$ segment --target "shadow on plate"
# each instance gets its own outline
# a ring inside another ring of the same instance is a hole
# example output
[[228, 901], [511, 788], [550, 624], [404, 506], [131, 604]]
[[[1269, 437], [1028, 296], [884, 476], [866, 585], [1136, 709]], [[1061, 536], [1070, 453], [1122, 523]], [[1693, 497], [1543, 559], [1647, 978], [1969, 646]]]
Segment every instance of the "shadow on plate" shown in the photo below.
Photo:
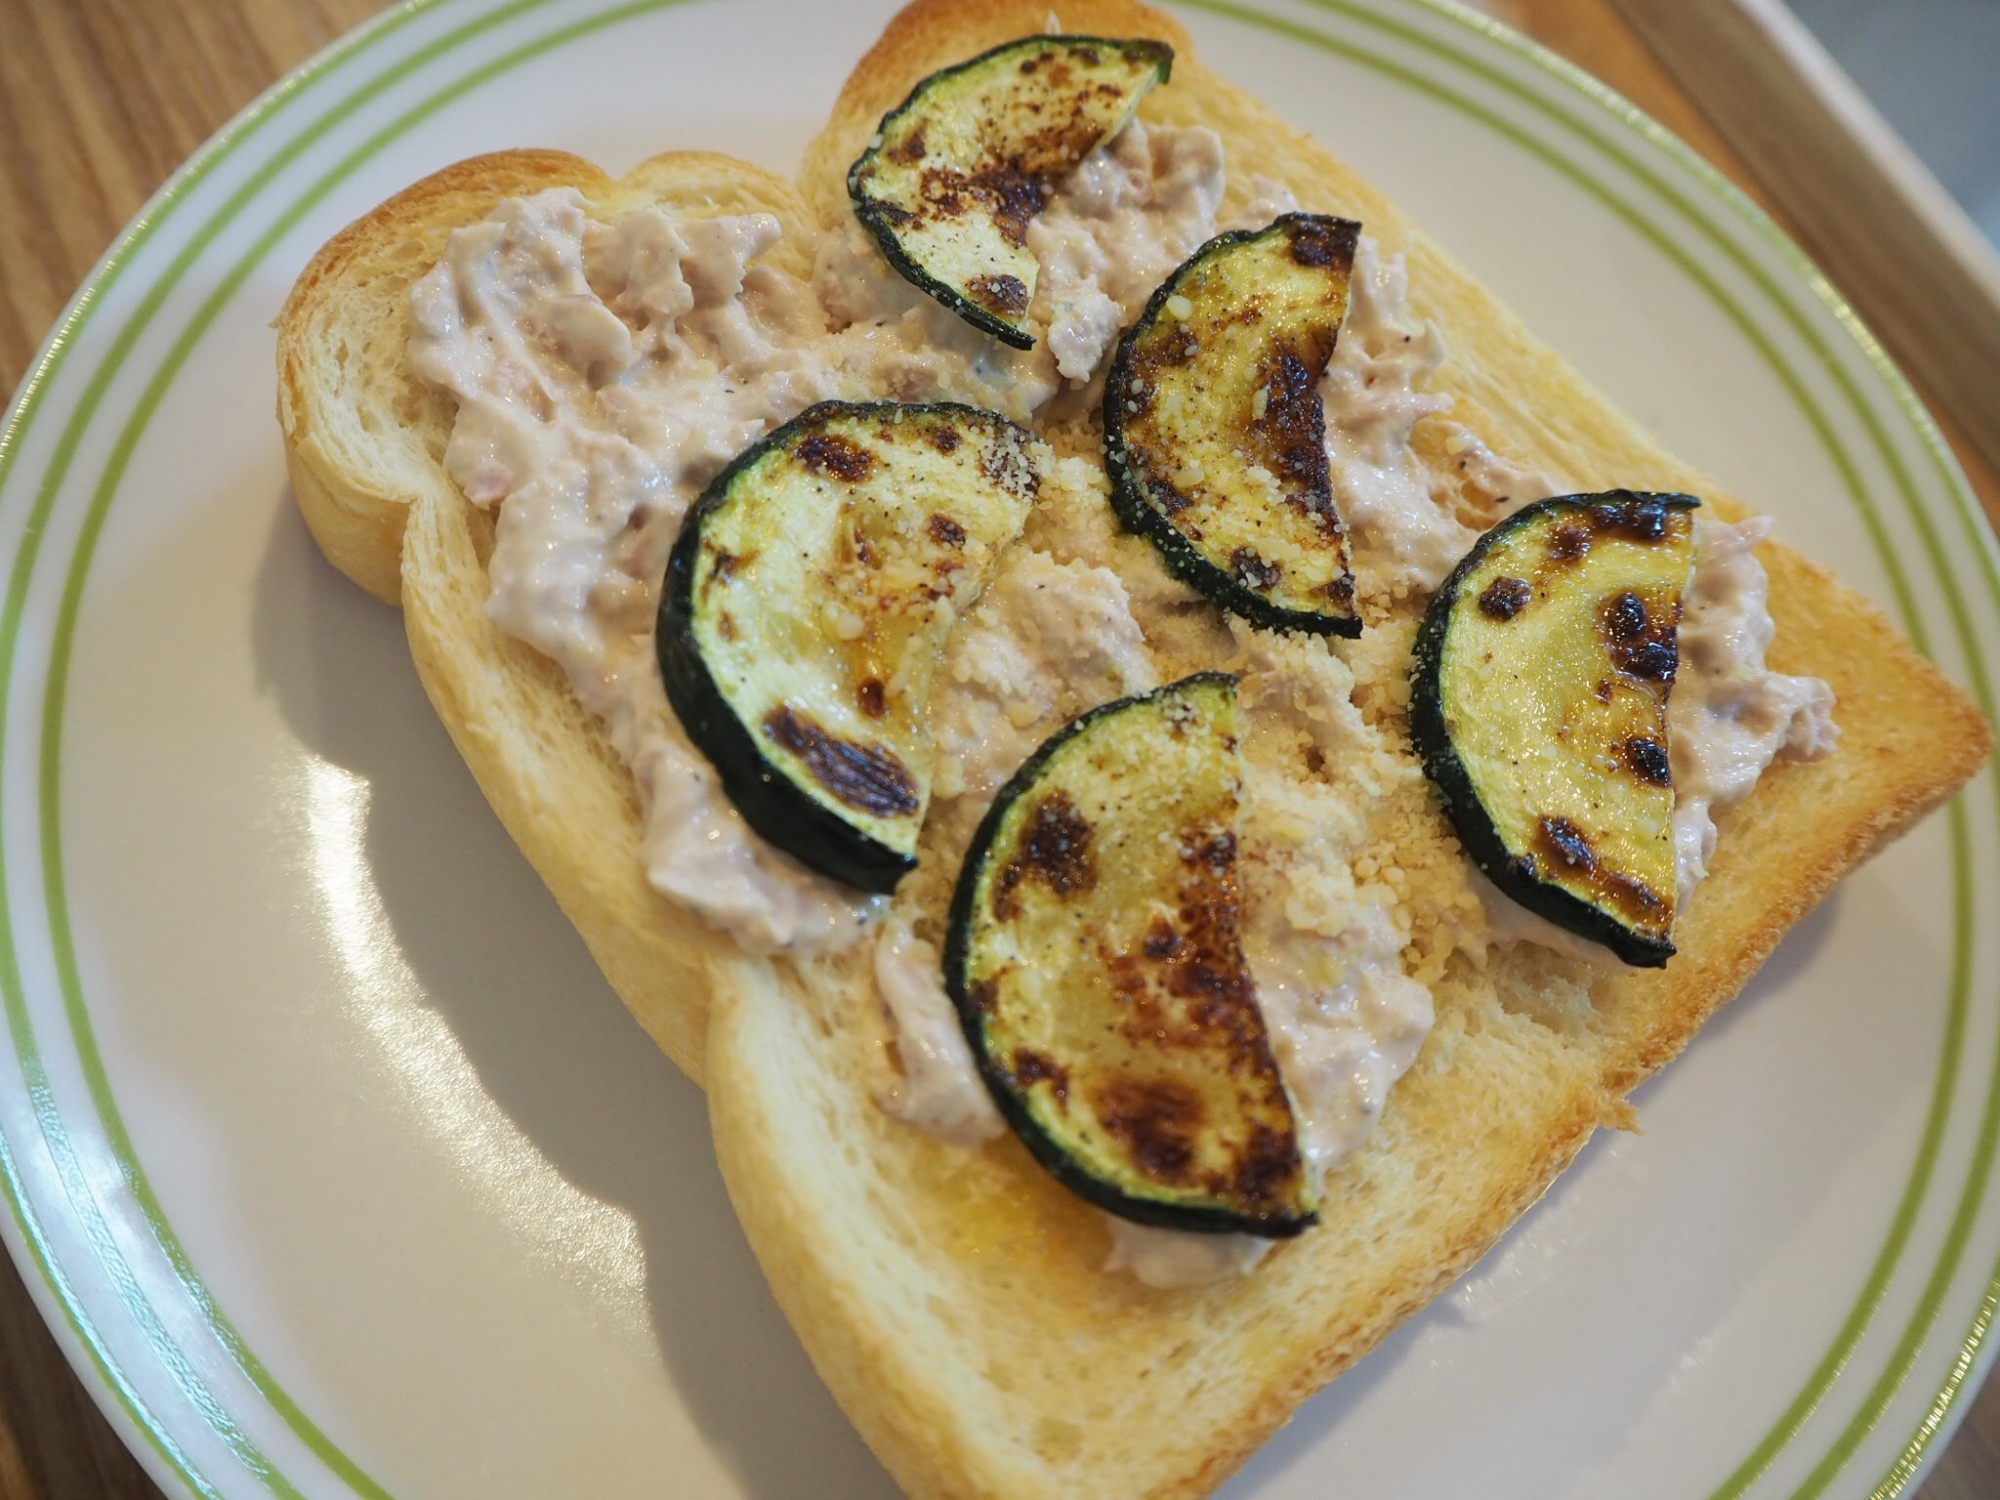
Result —
[[489, 1096], [569, 1185], [630, 1215], [646, 1257], [646, 1300], [662, 1359], [693, 1420], [747, 1497], [780, 1500], [802, 1495], [887, 1500], [898, 1492], [832, 1401], [772, 1298], [733, 1214], [713, 1158], [703, 1097], [627, 1014], [552, 899], [491, 812], [423, 695], [395, 612], [365, 596], [319, 558], [287, 497], [273, 527], [255, 608], [259, 677], [305, 748], [364, 780], [371, 790], [365, 840], [368, 869], [403, 955], [430, 1006], [446, 1022]]

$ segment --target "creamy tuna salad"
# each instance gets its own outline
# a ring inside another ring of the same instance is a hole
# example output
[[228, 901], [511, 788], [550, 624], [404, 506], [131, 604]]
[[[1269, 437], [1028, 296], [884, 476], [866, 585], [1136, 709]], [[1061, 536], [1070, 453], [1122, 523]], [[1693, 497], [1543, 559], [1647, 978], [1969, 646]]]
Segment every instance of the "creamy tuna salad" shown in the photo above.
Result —
[[[1165, 276], [1223, 227], [1261, 224], [1297, 206], [1282, 185], [1259, 179], [1242, 213], [1225, 222], [1226, 165], [1215, 133], [1130, 123], [1061, 181], [1025, 236], [1039, 269], [1026, 352], [984, 336], [896, 275], [858, 225], [820, 236], [809, 280], [769, 263], [784, 230], [769, 213], [690, 219], [647, 206], [600, 219], [574, 189], [510, 201], [460, 231], [412, 294], [411, 368], [458, 401], [445, 467], [469, 499], [498, 513], [489, 612], [497, 625], [555, 660], [631, 769], [642, 798], [649, 880], [753, 953], [833, 954], [866, 943], [887, 1026], [881, 1105], [912, 1126], [971, 1147], [1002, 1130], [939, 976], [939, 894], [995, 792], [1046, 737], [1081, 711], [1203, 669], [1236, 673], [1243, 715], [1242, 871], [1245, 951], [1311, 1171], [1324, 1175], [1363, 1144], [1432, 1026], [1434, 986], [1457, 952], [1481, 961], [1495, 943], [1593, 948], [1512, 906], [1456, 855], [1416, 865], [1398, 849], [1449, 847], [1402, 726], [1414, 616], [1486, 525], [1565, 485], [1515, 464], [1451, 418], [1453, 399], [1433, 384], [1450, 353], [1440, 330], [1413, 317], [1405, 263], [1361, 239], [1344, 327], [1322, 382], [1328, 464], [1368, 628], [1352, 643], [1278, 634], [1229, 618], [1166, 572], [1150, 545], [1119, 530], [1084, 420], [1112, 347]], [[807, 870], [751, 832], [666, 704], [652, 639], [666, 557], [693, 499], [733, 455], [816, 402], [830, 399], [959, 400], [1042, 426], [1053, 445], [1030, 524], [950, 634], [928, 707], [938, 761], [920, 871], [893, 897], [868, 897]], [[1766, 582], [1752, 549], [1769, 524], [1702, 521], [1669, 723], [1682, 899], [1714, 855], [1714, 811], [1747, 794], [1773, 757], [1824, 755], [1835, 739], [1826, 685], [1767, 671]], [[1248, 1269], [1270, 1246], [1248, 1235], [1193, 1235], [1113, 1222], [1113, 1263], [1158, 1286], [1185, 1285]]]

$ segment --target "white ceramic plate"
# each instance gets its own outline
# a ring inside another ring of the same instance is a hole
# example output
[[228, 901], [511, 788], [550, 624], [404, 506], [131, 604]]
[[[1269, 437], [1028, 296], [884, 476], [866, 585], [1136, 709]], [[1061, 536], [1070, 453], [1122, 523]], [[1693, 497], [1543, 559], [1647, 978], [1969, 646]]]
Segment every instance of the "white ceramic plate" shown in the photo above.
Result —
[[[618, 170], [667, 145], [728, 149], [788, 172], [886, 8], [778, 0], [418, 1], [354, 37], [272, 92], [181, 173], [107, 258], [52, 341], [0, 441], [0, 555], [13, 559], [0, 629], [0, 1128], [8, 1242], [65, 1348], [168, 1490], [231, 1497], [884, 1497], [894, 1490], [825, 1395], [761, 1284], [712, 1168], [701, 1099], [631, 1024], [475, 792], [417, 689], [395, 619], [322, 565], [289, 506], [272, 417], [270, 319], [309, 252], [343, 222], [450, 159], [515, 144], [568, 147]], [[1936, 1448], [1978, 1375], [2000, 1251], [2000, 1203], [1986, 1190], [2000, 1128], [2000, 959], [1994, 942], [2000, 819], [1991, 776], [1849, 882], [1641, 1103], [1646, 1134], [1602, 1139], [1481, 1268], [1304, 1413], [1226, 1491], [1234, 1497], [1805, 1497], [1892, 1494]], [[1874, 593], [1991, 706], [1985, 655], [2000, 644], [2000, 592], [1990, 539], [1933, 431], [1861, 332], [1770, 228], [1684, 150], [1574, 73], [1489, 27], [1421, 0], [1204, 0], [1181, 11], [1211, 60], [1372, 174], [1630, 410], [1781, 519], [1784, 533]]]

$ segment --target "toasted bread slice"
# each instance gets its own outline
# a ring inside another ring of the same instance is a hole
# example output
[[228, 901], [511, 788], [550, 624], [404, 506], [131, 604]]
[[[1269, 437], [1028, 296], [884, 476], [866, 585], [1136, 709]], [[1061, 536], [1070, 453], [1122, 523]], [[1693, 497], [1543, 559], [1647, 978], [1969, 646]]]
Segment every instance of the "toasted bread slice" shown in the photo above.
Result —
[[[1627, 1119], [1626, 1093], [1674, 1056], [1836, 880], [1976, 770], [1991, 742], [1980, 715], [1866, 602], [1792, 551], [1764, 547], [1779, 635], [1773, 665], [1830, 681], [1844, 738], [1831, 760], [1774, 767], [1749, 801], [1724, 815], [1721, 856], [1676, 930], [1680, 953], [1666, 971], [1597, 982], [1555, 976], [1529, 949], [1435, 985], [1439, 1022], [1368, 1146], [1332, 1175], [1318, 1228], [1280, 1248], [1252, 1274], [1206, 1288], [1160, 1293], [1103, 1270], [1109, 1236], [1093, 1214], [1044, 1177], [1011, 1138], [971, 1159], [891, 1121], [870, 1101], [871, 1041], [852, 974], [815, 972], [787, 984], [744, 972], [717, 995], [709, 1051], [712, 1120], [729, 1190], [774, 1289], [830, 1386], [901, 1483], [915, 1496], [1198, 1496], [1232, 1472], [1307, 1398], [1455, 1280], [1544, 1190], [1599, 1125]], [[1621, 485], [1696, 493], [1732, 519], [1745, 509], [1626, 420], [1379, 194], [1312, 141], [1203, 68], [1173, 23], [1123, 0], [1060, 6], [1063, 29], [1106, 36], [1156, 35], [1176, 47], [1173, 79], [1141, 108], [1146, 120], [1213, 127], [1224, 139], [1234, 200], [1259, 173], [1290, 185], [1304, 209], [1358, 218], [1386, 249], [1409, 256], [1413, 312], [1440, 325], [1453, 354], [1433, 383], [1456, 397], [1455, 417], [1523, 461], [1571, 476], [1580, 490]], [[917, 0], [861, 63], [807, 158], [801, 186], [825, 224], [845, 213], [842, 173], [881, 119], [923, 75], [1047, 23], [1041, 4], [972, 6]]]
[[[879, 1109], [884, 1036], [865, 951], [807, 962], [753, 958], [646, 887], [631, 780], [549, 662], [497, 632], [484, 613], [490, 524], [443, 475], [449, 402], [415, 384], [403, 364], [409, 286], [438, 257], [447, 234], [506, 197], [572, 184], [606, 217], [644, 201], [682, 215], [767, 210], [786, 225], [779, 263], [804, 273], [813, 231], [846, 221], [845, 172], [885, 114], [927, 73], [1048, 24], [1044, 0], [975, 5], [918, 0], [862, 61], [806, 161], [798, 191], [744, 164], [692, 154], [657, 158], [618, 184], [571, 157], [518, 152], [462, 164], [402, 194], [328, 244], [302, 278], [280, 322], [280, 408], [299, 504], [329, 557], [376, 595], [401, 603], [424, 684], [491, 802], [634, 1012], [680, 1065], [707, 1088], [722, 1171], [757, 1256], [822, 1376], [897, 1479], [912, 1496], [1193, 1496], [1214, 1488], [1316, 1391], [1452, 1282], [1530, 1205], [1600, 1124], [1626, 1122], [1628, 1091], [1677, 1053], [1832, 883], [1972, 775], [1990, 749], [1990, 731], [1963, 695], [1911, 650], [1873, 607], [1794, 552], [1767, 545], [1779, 669], [1822, 676], [1834, 687], [1843, 741], [1830, 760], [1774, 766], [1751, 799], [1723, 814], [1721, 852], [1675, 933], [1680, 952], [1667, 971], [1605, 979], [1523, 947], [1480, 966], [1458, 961], [1434, 985], [1438, 1023], [1369, 1144], [1332, 1174], [1320, 1227], [1278, 1249], [1252, 1274], [1209, 1287], [1162, 1293], [1104, 1269], [1108, 1231], [1008, 1138], [973, 1153], [932, 1140]], [[1177, 25], [1126, 0], [1061, 5], [1065, 31], [1163, 38], [1177, 49], [1173, 81], [1146, 101], [1146, 119], [1215, 128], [1227, 145], [1234, 201], [1256, 173], [1290, 185], [1305, 208], [1351, 216], [1411, 263], [1414, 311], [1444, 329], [1453, 356], [1435, 381], [1458, 400], [1454, 418], [1516, 459], [1594, 486], [1690, 490], [1733, 517], [1743, 508], [1669, 456], [1533, 338], [1471, 278], [1320, 147], [1202, 68]], [[1442, 824], [1416, 816], [1409, 825], [1412, 867], [1436, 852]], [[1087, 414], [1052, 435], [1070, 451], [1089, 452], [1095, 429]]]

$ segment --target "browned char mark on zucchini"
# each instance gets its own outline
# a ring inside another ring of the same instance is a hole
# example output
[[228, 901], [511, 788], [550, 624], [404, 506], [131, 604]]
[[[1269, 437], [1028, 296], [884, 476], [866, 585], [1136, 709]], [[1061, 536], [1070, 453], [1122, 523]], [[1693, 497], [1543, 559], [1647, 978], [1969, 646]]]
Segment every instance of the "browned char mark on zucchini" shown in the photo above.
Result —
[[1344, 525], [1333, 496], [1320, 385], [1344, 318], [1358, 224], [1320, 216], [1288, 213], [1265, 229], [1221, 234], [1201, 248], [1156, 291], [1143, 315], [1121, 339], [1106, 385], [1104, 424], [1114, 507], [1128, 528], [1150, 538], [1171, 571], [1230, 611], [1265, 627], [1351, 636], [1360, 633]]
[[1236, 825], [1240, 781], [1234, 679], [1207, 673], [1088, 713], [1045, 743], [996, 798], [961, 871], [946, 940], [946, 981], [987, 1084], [1017, 1134], [1052, 1174], [1094, 1203], [1136, 1221], [1199, 1230], [1242, 1230], [1274, 1237], [1297, 1232], [1314, 1219], [1316, 1199], [1242, 946]]
[[1482, 537], [1433, 599], [1416, 644], [1410, 722], [1413, 741], [1469, 856], [1508, 897], [1635, 965], [1659, 966], [1671, 956], [1678, 882], [1666, 706], [1677, 667], [1681, 598], [1693, 565], [1693, 498], [1616, 490], [1604, 495], [1560, 497], [1526, 507]]
[[1172, 50], [1160, 41], [1045, 35], [1011, 42], [926, 78], [882, 121], [875, 139], [849, 170], [848, 188], [857, 216], [897, 272], [974, 326], [1020, 349], [1034, 346], [1025, 318], [1034, 299], [1038, 267], [1026, 244], [1029, 226], [1046, 206], [1059, 180], [1126, 122], [1145, 94], [1171, 72]]
[[950, 624], [975, 601], [1002, 549], [1018, 533], [1038, 482], [1041, 450], [1029, 434], [993, 414], [962, 406], [824, 403], [778, 429], [724, 468], [690, 512], [669, 562], [656, 640], [666, 697], [694, 743], [715, 767], [727, 795], [756, 833], [813, 869], [867, 891], [888, 891], [913, 865], [935, 761], [926, 714], [929, 686]]

